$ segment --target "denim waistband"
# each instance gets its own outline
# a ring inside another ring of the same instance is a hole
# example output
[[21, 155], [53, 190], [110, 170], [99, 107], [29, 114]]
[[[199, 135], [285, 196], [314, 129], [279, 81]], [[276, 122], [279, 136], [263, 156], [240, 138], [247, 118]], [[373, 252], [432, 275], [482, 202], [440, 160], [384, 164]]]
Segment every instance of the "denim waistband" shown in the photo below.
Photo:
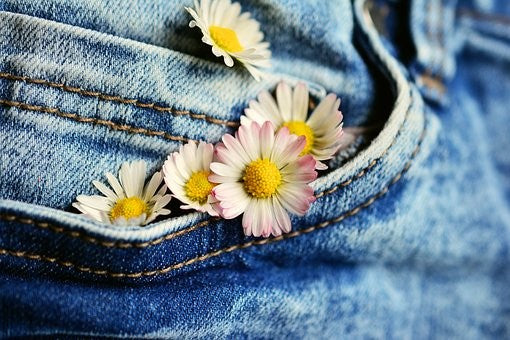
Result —
[[[273, 74], [261, 83], [247, 81], [248, 76], [182, 53], [130, 40], [19, 14], [0, 12], [2, 39], [0, 102], [4, 109], [4, 121], [14, 127], [4, 138], [26, 144], [16, 150], [43, 144], [43, 154], [37, 165], [21, 164], [22, 171], [33, 172], [34, 185], [57, 186], [65, 186], [66, 199], [90, 189], [90, 182], [114, 163], [143, 157], [154, 172], [161, 164], [162, 157], [187, 140], [217, 141], [223, 133], [234, 130], [245, 104], [263, 88], [272, 88], [280, 80], [297, 81], [286, 74]], [[238, 222], [213, 219], [196, 213], [155, 223], [144, 228], [133, 227], [121, 229], [96, 223], [71, 213], [39, 205], [7, 200], [0, 201], [1, 226], [0, 253], [13, 259], [6, 264], [16, 270], [30, 268], [92, 279], [118, 279], [153, 280], [200, 268], [246, 262], [244, 256], [256, 254], [261, 261], [275, 254], [283, 258], [336, 256], [323, 240], [330, 229], [357, 227], [351, 217], [368, 208], [394, 186], [406, 181], [406, 174], [418, 154], [425, 132], [426, 125], [422, 100], [396, 61], [385, 51], [373, 26], [364, 13], [363, 2], [358, 1], [354, 10], [356, 20], [361, 32], [358, 38], [373, 64], [385, 74], [387, 86], [394, 90], [394, 107], [383, 129], [370, 145], [345, 165], [326, 174], [313, 183], [317, 200], [307, 215], [293, 220], [294, 231], [281, 237], [266, 239], [245, 239]], [[39, 178], [35, 168], [58, 174], [50, 184]], [[34, 137], [25, 141], [13, 138], [22, 128], [36, 133]], [[324, 96], [324, 89], [310, 84], [315, 97]], [[51, 153], [55, 139], [60, 144], [58, 157]], [[3, 163], [3, 167], [20, 155], [12, 153]], [[66, 200], [56, 196], [52, 201], [57, 206]], [[37, 45], [46, 45], [54, 53], [39, 49]], [[68, 175], [74, 172], [80, 174], [78, 179]], [[320, 244], [318, 248], [310, 249], [309, 244]], [[41, 35], [39, 26], [45, 26]], [[80, 166], [90, 169], [87, 173]]]

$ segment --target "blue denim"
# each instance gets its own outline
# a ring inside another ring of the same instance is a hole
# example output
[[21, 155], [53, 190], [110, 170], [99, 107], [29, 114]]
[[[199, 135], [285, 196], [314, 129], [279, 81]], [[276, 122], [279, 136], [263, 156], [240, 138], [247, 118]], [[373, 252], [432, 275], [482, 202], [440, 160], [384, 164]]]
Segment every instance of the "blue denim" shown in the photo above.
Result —
[[[504, 339], [510, 337], [510, 142], [508, 108], [510, 104], [510, 7], [502, 2], [419, 0], [406, 4], [390, 1], [241, 1], [244, 10], [252, 11], [271, 45], [274, 66], [266, 79], [256, 83], [242, 67], [227, 68], [201, 43], [198, 31], [189, 28], [183, 1], [2, 0], [0, 10], [0, 336], [95, 336], [179, 338], [412, 338]], [[121, 162], [142, 159], [148, 163], [148, 176], [160, 168], [167, 155], [187, 140], [218, 141], [224, 133], [233, 133], [245, 106], [263, 89], [273, 90], [280, 80], [307, 82], [316, 101], [331, 91], [341, 97], [346, 126], [377, 126], [374, 138], [348, 159], [337, 164], [312, 183], [317, 199], [306, 216], [292, 219], [293, 229], [290, 234], [268, 239], [244, 237], [239, 219], [227, 221], [187, 212], [141, 227], [119, 227], [101, 224], [76, 214], [70, 206], [78, 194], [95, 194], [92, 180], [103, 180], [105, 171], [117, 172]]]

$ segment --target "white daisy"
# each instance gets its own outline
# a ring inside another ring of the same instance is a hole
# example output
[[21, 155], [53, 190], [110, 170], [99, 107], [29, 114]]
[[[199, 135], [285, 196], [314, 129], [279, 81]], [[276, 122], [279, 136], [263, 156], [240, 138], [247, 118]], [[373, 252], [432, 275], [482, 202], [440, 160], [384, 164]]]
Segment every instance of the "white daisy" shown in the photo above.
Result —
[[146, 162], [142, 161], [127, 162], [123, 163], [119, 172], [119, 176], [120, 182], [112, 173], [105, 173], [111, 188], [98, 181], [93, 181], [93, 185], [105, 196], [95, 195], [89, 196], [83, 195], [79, 195], [73, 206], [85, 215], [100, 222], [109, 223], [116, 225], [145, 225], [154, 220], [157, 216], [170, 214], [170, 210], [163, 208], [168, 204], [171, 199], [171, 195], [165, 194], [167, 187], [164, 185], [157, 191], [161, 184], [163, 179], [161, 171], [154, 174], [148, 184], [144, 186], [146, 171]]
[[256, 80], [260, 80], [262, 73], [258, 68], [265, 68], [270, 67], [270, 63], [271, 53], [269, 49], [269, 43], [263, 41], [264, 36], [257, 21], [251, 18], [249, 12], [245, 12], [241, 14], [241, 7], [239, 3], [228, 0], [202, 0], [199, 2], [195, 0], [194, 4], [196, 8], [184, 7], [193, 17], [189, 24], [190, 27], [199, 26], [203, 35], [202, 41], [207, 44], [212, 46], [212, 51], [214, 55], [218, 57], [222, 56], [226, 65], [232, 67], [234, 63], [233, 57], [243, 64]]
[[341, 146], [343, 114], [339, 111], [340, 100], [333, 94], [328, 94], [308, 116], [309, 102], [309, 94], [307, 86], [303, 83], [298, 83], [293, 91], [286, 82], [281, 82], [276, 88], [276, 100], [266, 91], [262, 91], [258, 96], [257, 100], [250, 101], [249, 107], [245, 109], [245, 115], [241, 116], [241, 124], [249, 126], [252, 122], [263, 123], [270, 120], [277, 129], [287, 127], [291, 133], [306, 137], [306, 144], [303, 150], [303, 154], [310, 154], [316, 159], [316, 169], [324, 170], [328, 167], [320, 161], [331, 159]]
[[213, 158], [214, 148], [212, 144], [201, 142], [197, 146], [194, 142], [190, 142], [180, 147], [179, 152], [172, 153], [165, 162], [163, 167], [164, 179], [166, 184], [175, 197], [185, 204], [180, 208], [187, 209], [194, 209], [202, 212], [206, 212], [213, 216], [219, 215], [214, 209], [212, 205], [215, 201], [211, 195], [214, 184], [208, 181], [208, 177], [210, 173], [210, 165]]
[[212, 174], [208, 177], [212, 182], [219, 183], [213, 190], [213, 196], [219, 201], [218, 208], [222, 216], [227, 219], [234, 218], [244, 213], [242, 224], [246, 235], [262, 236], [267, 237], [271, 234], [277, 236], [291, 231], [291, 224], [288, 212], [298, 215], [304, 215], [315, 200], [313, 189], [307, 184], [317, 178], [317, 173], [314, 169], [315, 161], [311, 155], [299, 156], [306, 143], [305, 138], [290, 134], [287, 128], [280, 129], [275, 135], [274, 128], [270, 122], [266, 122], [261, 126], [255, 122], [250, 125], [241, 126], [235, 136], [224, 135], [222, 139], [223, 143], [216, 146], [216, 154], [217, 162], [210, 163]]

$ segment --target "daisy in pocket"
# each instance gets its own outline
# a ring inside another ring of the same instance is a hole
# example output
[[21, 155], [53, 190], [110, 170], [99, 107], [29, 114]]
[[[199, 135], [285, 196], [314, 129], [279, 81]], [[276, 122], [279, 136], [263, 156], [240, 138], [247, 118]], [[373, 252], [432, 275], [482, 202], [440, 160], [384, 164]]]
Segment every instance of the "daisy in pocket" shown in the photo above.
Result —
[[223, 57], [225, 64], [229, 67], [234, 66], [234, 59], [238, 60], [250, 73], [258, 81], [263, 74], [259, 68], [270, 68], [270, 63], [271, 53], [269, 49], [269, 43], [263, 41], [264, 36], [260, 29], [260, 24], [252, 18], [249, 12], [241, 13], [241, 7], [239, 3], [228, 0], [203, 0], [199, 2], [195, 1], [195, 8], [185, 7], [194, 19], [189, 22], [190, 27], [199, 27], [203, 35], [202, 41], [212, 47], [212, 53], [218, 57]]
[[253, 121], [262, 124], [267, 121], [271, 122], [277, 130], [286, 127], [293, 134], [305, 137], [306, 143], [301, 155], [309, 154], [313, 156], [316, 161], [316, 169], [323, 170], [329, 168], [322, 162], [332, 158], [342, 145], [341, 141], [343, 133], [342, 126], [343, 114], [339, 111], [340, 101], [335, 94], [328, 94], [309, 115], [309, 92], [307, 86], [303, 83], [298, 83], [293, 90], [286, 82], [281, 82], [276, 89], [276, 101], [270, 93], [266, 91], [259, 93], [257, 100], [250, 101], [249, 107], [245, 109], [245, 113], [241, 118], [241, 125], [250, 125]]
[[144, 186], [146, 175], [146, 164], [144, 161], [124, 162], [119, 170], [119, 180], [111, 173], [106, 173], [107, 180], [111, 188], [99, 181], [92, 181], [93, 185], [105, 196], [97, 195], [78, 195], [76, 201], [73, 206], [86, 216], [101, 222], [117, 225], [145, 225], [154, 220], [157, 216], [170, 214], [170, 210], [163, 208], [171, 201], [171, 196], [166, 194], [167, 188], [164, 184], [161, 185], [163, 178], [161, 172], [156, 172], [148, 183]]
[[210, 167], [212, 172], [208, 179], [214, 183], [219, 183], [212, 191], [212, 195], [219, 201], [216, 206], [223, 218], [231, 219], [243, 214], [242, 223], [245, 235], [249, 235], [267, 237], [271, 234], [275, 236], [290, 232], [291, 226], [289, 212], [296, 215], [304, 215], [315, 200], [314, 192], [309, 183], [316, 179], [315, 160], [311, 155], [301, 155], [306, 142], [305, 138], [290, 134], [286, 127], [282, 128], [275, 135], [274, 128], [270, 122], [266, 122], [261, 126], [256, 122], [240, 127], [235, 136], [229, 135], [223, 135], [222, 142], [216, 148], [216, 161], [211, 163]]

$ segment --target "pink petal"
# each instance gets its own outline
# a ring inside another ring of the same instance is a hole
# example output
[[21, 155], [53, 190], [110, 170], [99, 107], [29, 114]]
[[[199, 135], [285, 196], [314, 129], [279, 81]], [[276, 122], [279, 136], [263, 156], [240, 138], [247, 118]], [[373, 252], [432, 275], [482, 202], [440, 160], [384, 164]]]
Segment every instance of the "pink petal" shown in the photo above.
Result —
[[300, 215], [304, 215], [310, 207], [310, 197], [313, 196], [313, 188], [307, 185], [301, 184], [294, 184], [284, 183], [278, 190], [279, 196], [280, 201], [285, 209], [295, 214]]
[[[290, 232], [291, 228], [291, 224], [289, 216], [287, 212], [286, 212], [277, 198], [273, 198], [273, 209], [274, 217], [279, 228], [278, 229], [282, 231], [280, 232], [286, 233]], [[279, 232], [277, 232], [272, 235], [276, 236], [279, 236]], [[277, 228], [272, 228], [275, 229]]]
[[234, 136], [227, 134], [225, 134], [222, 138], [222, 140], [226, 148], [228, 149], [229, 153], [233, 153], [238, 159], [242, 159], [243, 163], [246, 164], [250, 163], [250, 158], [239, 141], [238, 139], [234, 138]]
[[254, 121], [250, 126], [240, 126], [237, 132], [237, 136], [240, 143], [248, 156], [250, 160], [255, 160], [260, 157], [260, 151], [259, 153], [260, 148], [259, 143], [260, 125]]
[[271, 151], [273, 147], [275, 136], [274, 127], [272, 123], [268, 121], [262, 125], [262, 128], [260, 132], [260, 143], [261, 157], [264, 158], [270, 158], [271, 152]]

